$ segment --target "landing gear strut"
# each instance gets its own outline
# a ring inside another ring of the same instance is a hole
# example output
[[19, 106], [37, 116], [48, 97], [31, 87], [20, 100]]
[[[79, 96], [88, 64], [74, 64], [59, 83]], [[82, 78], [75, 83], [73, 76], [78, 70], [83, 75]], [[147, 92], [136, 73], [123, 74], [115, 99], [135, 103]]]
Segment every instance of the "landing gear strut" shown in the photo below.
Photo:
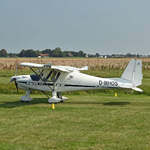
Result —
[[30, 90], [26, 90], [26, 95], [21, 97], [21, 101], [24, 102], [28, 102], [32, 100], [31, 96], [30, 98], [30, 93], [31, 91]]
[[63, 102], [69, 98], [62, 96], [61, 92], [52, 91], [52, 97], [48, 99], [48, 101], [51, 105], [51, 103], [56, 103], [54, 104], [58, 103]]

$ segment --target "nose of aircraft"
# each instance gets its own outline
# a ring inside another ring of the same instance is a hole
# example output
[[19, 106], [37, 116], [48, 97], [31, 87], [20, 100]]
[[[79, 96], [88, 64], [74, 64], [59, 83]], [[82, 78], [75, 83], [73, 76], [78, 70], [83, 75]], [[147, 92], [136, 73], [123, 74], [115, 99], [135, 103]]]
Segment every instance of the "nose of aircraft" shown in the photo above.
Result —
[[10, 82], [16, 81], [17, 77], [18, 76], [12, 76], [10, 80]]
[[14, 81], [16, 89], [17, 89], [17, 94], [18, 92], [18, 85], [16, 81], [17, 80], [17, 76], [12, 76], [10, 80], [10, 82], [13, 82]]

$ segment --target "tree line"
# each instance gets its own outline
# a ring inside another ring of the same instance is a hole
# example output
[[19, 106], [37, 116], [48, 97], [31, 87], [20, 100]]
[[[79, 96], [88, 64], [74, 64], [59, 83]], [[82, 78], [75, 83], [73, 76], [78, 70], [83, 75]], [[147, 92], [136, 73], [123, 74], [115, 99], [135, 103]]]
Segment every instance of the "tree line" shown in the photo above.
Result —
[[150, 55], [145, 56], [137, 54], [133, 54], [129, 53], [125, 54], [119, 54], [103, 55], [98, 54], [100, 53], [92, 54], [87, 54], [82, 51], [83, 50], [77, 51], [62, 51], [61, 48], [58, 47], [54, 49], [49, 49], [39, 50], [29, 49], [25, 50], [23, 49], [18, 53], [8, 53], [6, 49], [1, 49], [0, 52], [0, 57], [92, 57], [109, 58], [117, 58], [134, 57], [150, 57]]
[[[86, 55], [87, 54], [82, 51], [81, 50], [77, 52], [75, 51], [62, 51], [61, 48], [58, 47], [52, 50], [50, 49], [38, 50], [29, 49], [25, 50], [23, 49], [18, 53], [8, 53], [6, 49], [1, 49], [0, 52], [0, 57], [36, 57], [40, 56], [55, 57], [85, 57]], [[42, 55], [42, 54], [46, 54], [47, 55]]]

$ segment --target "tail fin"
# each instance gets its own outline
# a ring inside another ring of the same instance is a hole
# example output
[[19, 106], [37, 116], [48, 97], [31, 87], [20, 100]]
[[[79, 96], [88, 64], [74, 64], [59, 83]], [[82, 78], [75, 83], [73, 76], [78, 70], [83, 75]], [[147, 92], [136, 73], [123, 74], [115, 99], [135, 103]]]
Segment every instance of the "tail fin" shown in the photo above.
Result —
[[129, 63], [122, 75], [121, 78], [123, 79], [130, 80], [128, 81], [132, 82], [134, 88], [135, 87], [141, 85], [142, 83], [143, 76], [142, 71], [142, 62], [143, 61], [139, 60], [132, 59]]

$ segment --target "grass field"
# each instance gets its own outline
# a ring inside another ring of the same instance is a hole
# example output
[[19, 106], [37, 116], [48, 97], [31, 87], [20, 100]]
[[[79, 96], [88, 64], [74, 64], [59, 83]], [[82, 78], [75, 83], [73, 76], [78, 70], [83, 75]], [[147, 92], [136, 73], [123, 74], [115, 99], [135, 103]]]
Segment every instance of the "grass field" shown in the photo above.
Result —
[[150, 144], [150, 100], [149, 96], [139, 95], [122, 95], [118, 97], [114, 97], [113, 95], [95, 94], [97, 95], [87, 95], [79, 96], [77, 95], [69, 96], [71, 99], [63, 104], [56, 105], [56, 110], [51, 110], [50, 106], [47, 102], [47, 99], [40, 95], [33, 95], [34, 100], [30, 103], [23, 103], [19, 102], [20, 95], [5, 95], [1, 94], [0, 107], [0, 149], [3, 150], [49, 150], [51, 149], [60, 150], [104, 150], [134, 150], [132, 149], [139, 150], [143, 149], [145, 150], [149, 150]]
[[[9, 83], [9, 79], [14, 73], [14, 69], [8, 69], [7, 67], [0, 70], [0, 150], [142, 150], [150, 150], [150, 72], [148, 67], [144, 68], [143, 71], [144, 75], [143, 84], [140, 88], [144, 89], [144, 93], [140, 94], [130, 90], [109, 90], [86, 91], [70, 93], [63, 93], [70, 99], [62, 104], [57, 104], [55, 110], [51, 110], [46, 97], [38, 92], [32, 94], [33, 101], [30, 103], [21, 103], [19, 99], [22, 95], [23, 91], [19, 91], [19, 95], [16, 95], [16, 91], [14, 85]], [[106, 67], [99, 69], [96, 66], [85, 73], [103, 77], [119, 77], [124, 69], [110, 68]], [[20, 70], [18, 74], [28, 73], [28, 70]], [[118, 97], [113, 96], [115, 91], [118, 91]], [[149, 66], [149, 61], [147, 60], [144, 65]]]

